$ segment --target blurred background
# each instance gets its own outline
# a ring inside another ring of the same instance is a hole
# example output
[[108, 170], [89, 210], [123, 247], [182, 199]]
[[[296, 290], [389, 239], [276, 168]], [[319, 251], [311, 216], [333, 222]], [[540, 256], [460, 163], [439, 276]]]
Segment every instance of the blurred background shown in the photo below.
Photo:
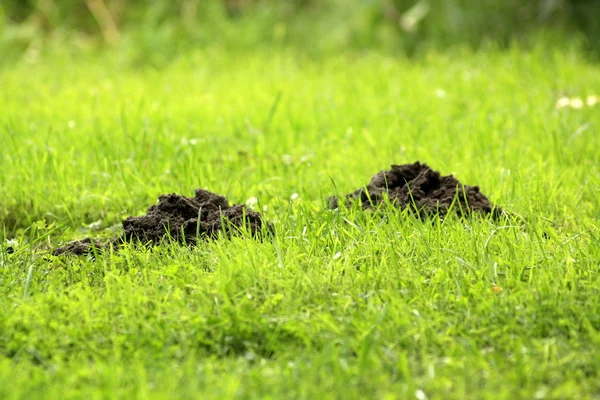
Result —
[[193, 48], [218, 46], [241, 50], [262, 46], [293, 46], [309, 53], [318, 54], [345, 49], [380, 49], [416, 56], [432, 49], [443, 49], [449, 46], [468, 46], [474, 48], [491, 45], [505, 47], [516, 41], [526, 45], [540, 34], [557, 36], [557, 40], [577, 40], [594, 55], [600, 48], [600, 0], [3, 0], [0, 4], [0, 49], [2, 62], [45, 51], [81, 51], [118, 46], [126, 50], [134, 62], [161, 65]]

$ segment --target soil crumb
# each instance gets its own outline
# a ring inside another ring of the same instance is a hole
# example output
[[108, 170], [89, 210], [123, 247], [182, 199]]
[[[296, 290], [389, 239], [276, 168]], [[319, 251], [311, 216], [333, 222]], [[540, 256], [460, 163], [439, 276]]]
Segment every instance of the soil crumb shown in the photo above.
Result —
[[231, 206], [223, 196], [200, 189], [196, 189], [194, 197], [187, 197], [177, 194], [160, 195], [158, 203], [148, 208], [146, 215], [135, 217], [128, 217], [122, 222], [123, 232], [121, 236], [102, 243], [90, 238], [71, 242], [54, 250], [52, 255], [83, 255], [90, 254], [95, 246], [98, 252], [125, 242], [137, 241], [146, 244], [156, 245], [165, 240], [170, 240], [183, 244], [195, 245], [198, 239], [216, 238], [221, 231], [230, 234], [245, 225], [253, 236], [258, 236], [264, 227], [263, 218], [260, 213], [249, 210], [243, 205], [235, 205]]
[[[475, 213], [486, 215], [492, 214], [495, 219], [502, 214], [502, 210], [493, 206], [485, 195], [481, 193], [478, 186], [464, 185], [451, 175], [443, 176], [424, 163], [416, 162], [412, 164], [392, 165], [391, 170], [382, 171], [375, 175], [367, 186], [359, 189], [345, 196], [346, 205], [350, 206], [358, 200], [364, 209], [377, 209], [384, 201], [385, 197], [389, 198], [390, 203], [402, 209], [409, 209], [421, 217], [437, 215], [443, 218], [452, 210], [462, 217]], [[337, 208], [340, 200], [334, 196], [329, 199], [330, 208]]]

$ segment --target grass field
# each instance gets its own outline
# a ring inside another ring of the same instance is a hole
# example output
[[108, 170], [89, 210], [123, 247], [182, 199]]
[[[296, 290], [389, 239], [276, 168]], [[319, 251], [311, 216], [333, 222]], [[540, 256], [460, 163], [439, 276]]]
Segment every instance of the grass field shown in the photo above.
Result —
[[[600, 70], [574, 49], [543, 46], [530, 50], [451, 51], [414, 60], [374, 53], [351, 53], [309, 58], [291, 50], [229, 54], [217, 49], [194, 52], [159, 70], [130, 66], [114, 52], [70, 58], [65, 55], [30, 57], [0, 71], [0, 223], [3, 227], [0, 265], [0, 398], [258, 398], [494, 398], [600, 398], [600, 133], [600, 106], [556, 109], [558, 97], [600, 95]], [[162, 193], [192, 194], [198, 186], [224, 195], [234, 204], [253, 198], [275, 229], [275, 238], [260, 242], [248, 237], [212, 241], [192, 249], [172, 245], [146, 249], [134, 246], [95, 259], [49, 257], [50, 250], [68, 239], [111, 236], [124, 216], [141, 214]], [[501, 223], [481, 218], [425, 223], [400, 212], [372, 213], [353, 210], [327, 211], [325, 199], [335, 193], [346, 193], [367, 183], [377, 171], [417, 160], [481, 189], [492, 201], [511, 213], [511, 220]]]

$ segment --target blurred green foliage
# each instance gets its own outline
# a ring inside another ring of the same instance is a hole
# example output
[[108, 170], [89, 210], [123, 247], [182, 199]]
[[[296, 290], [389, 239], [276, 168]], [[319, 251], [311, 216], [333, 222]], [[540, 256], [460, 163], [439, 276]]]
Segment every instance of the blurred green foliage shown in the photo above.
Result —
[[136, 49], [138, 59], [149, 58], [152, 63], [159, 63], [190, 47], [220, 45], [241, 48], [262, 44], [283, 44], [300, 46], [309, 52], [344, 48], [384, 48], [413, 53], [425, 48], [438, 48], [465, 43], [476, 48], [489, 41], [504, 46], [516, 39], [522, 39], [539, 30], [573, 33], [585, 39], [589, 48], [600, 47], [600, 1], [590, 0], [297, 0], [4, 0], [0, 5], [0, 49], [5, 55], [42, 47], [39, 43], [49, 37], [67, 40], [82, 46], [129, 44]]

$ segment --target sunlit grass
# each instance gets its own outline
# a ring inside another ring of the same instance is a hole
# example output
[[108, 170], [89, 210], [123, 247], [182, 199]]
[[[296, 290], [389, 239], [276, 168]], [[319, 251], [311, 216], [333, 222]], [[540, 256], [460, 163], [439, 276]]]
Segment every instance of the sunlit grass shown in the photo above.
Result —
[[[215, 50], [190, 54], [162, 70], [125, 67], [111, 53], [79, 59], [50, 58], [0, 71], [0, 184], [2, 239], [0, 250], [0, 398], [160, 397], [207, 398], [251, 397], [438, 398], [579, 398], [599, 393], [599, 347], [600, 173], [599, 107], [585, 105], [585, 99], [600, 92], [599, 68], [583, 60], [576, 51], [539, 49], [530, 51], [432, 54], [418, 61], [366, 53], [310, 59], [287, 51], [229, 54]], [[198, 186], [224, 195], [233, 203], [247, 203], [273, 222], [276, 236], [260, 242], [245, 236], [208, 242], [193, 249], [173, 245], [147, 249], [133, 246], [92, 259], [51, 258], [48, 251], [63, 241], [90, 235], [101, 238], [116, 234], [122, 217], [141, 214], [162, 193], [192, 194]], [[382, 168], [418, 160], [481, 190], [512, 217], [503, 223], [480, 218], [422, 222], [398, 210], [371, 214], [354, 209], [326, 211], [326, 197], [356, 190]], [[555, 107], [560, 96], [581, 97], [583, 107]]]

